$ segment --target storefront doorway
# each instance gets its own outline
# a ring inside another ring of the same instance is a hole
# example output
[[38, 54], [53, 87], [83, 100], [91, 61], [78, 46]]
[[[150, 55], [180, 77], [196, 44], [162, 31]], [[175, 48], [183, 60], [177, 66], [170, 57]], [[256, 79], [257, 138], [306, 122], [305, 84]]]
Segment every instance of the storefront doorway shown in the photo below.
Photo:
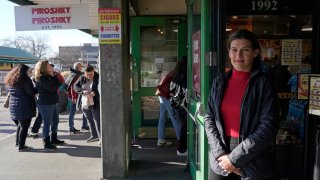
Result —
[[[272, 77], [277, 89], [280, 108], [280, 128], [277, 137], [277, 177], [282, 178], [298, 178], [302, 179], [303, 175], [304, 159], [304, 151], [305, 127], [307, 103], [308, 96], [307, 91], [307, 87], [305, 83], [308, 79], [305, 73], [311, 73], [312, 47], [312, 29], [310, 24], [312, 17], [311, 15], [243, 15], [239, 16], [235, 15], [229, 15], [226, 20], [226, 35], [237, 29], [247, 29], [255, 33], [258, 37], [260, 43], [263, 67], [263, 71]], [[230, 69], [230, 64], [226, 60], [226, 69]]]
[[[307, 113], [308, 94], [306, 94], [306, 86], [305, 82], [308, 77], [304, 73], [311, 73], [311, 69], [313, 48], [313, 40], [312, 23], [313, 16], [311, 11], [305, 12], [299, 11], [302, 9], [310, 9], [311, 2], [302, 4], [275, 0], [255, 0], [236, 2], [238, 1], [229, 0], [224, 4], [225, 12], [225, 18], [221, 19], [223, 26], [220, 28], [226, 31], [221, 33], [222, 39], [226, 39], [230, 33], [238, 29], [246, 29], [254, 32], [257, 36], [260, 42], [263, 67], [263, 71], [272, 77], [276, 85], [280, 104], [280, 128], [277, 137], [277, 178], [304, 179], [305, 155], [305, 145]], [[221, 54], [222, 59], [222, 63], [219, 67], [220, 71], [228, 71], [231, 67], [226, 55], [225, 47], [220, 44], [219, 45], [223, 50]], [[303, 6], [304, 8], [298, 7]]]
[[[186, 22], [185, 17], [174, 17], [169, 16], [165, 17], [131, 17], [132, 43], [132, 82], [133, 112], [134, 134], [140, 138], [157, 138], [157, 127], [158, 123], [160, 106], [158, 98], [155, 94], [157, 85], [158, 85], [163, 75], [164, 75], [173, 69], [181, 57], [186, 55]], [[168, 137], [176, 137], [173, 130], [168, 132]], [[168, 119], [168, 126], [170, 122]]]

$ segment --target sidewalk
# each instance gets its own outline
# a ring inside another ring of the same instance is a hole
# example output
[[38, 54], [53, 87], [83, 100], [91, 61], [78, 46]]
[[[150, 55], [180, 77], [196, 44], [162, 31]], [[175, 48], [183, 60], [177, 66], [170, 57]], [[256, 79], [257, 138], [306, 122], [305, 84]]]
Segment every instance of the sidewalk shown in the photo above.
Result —
[[[14, 145], [15, 137], [14, 133], [16, 128], [13, 125], [7, 132], [7, 136], [4, 130], [0, 131], [3, 135], [0, 139], [0, 179], [7, 180], [100, 180], [102, 173], [101, 149], [97, 142], [87, 143], [85, 140], [90, 137], [89, 132], [84, 132], [74, 135], [68, 135], [68, 113], [64, 113], [60, 115], [60, 119], [58, 137], [68, 143], [64, 146], [59, 146], [57, 151], [47, 151], [43, 149], [42, 139], [40, 133], [40, 138], [35, 139], [28, 137], [26, 141], [26, 145], [31, 145], [34, 149], [24, 152], [18, 152]], [[77, 113], [75, 119], [75, 127], [80, 128], [82, 120], [82, 114]], [[2, 123], [10, 121], [4, 121], [1, 117], [1, 129], [3, 129]], [[0, 117], [5, 116], [5, 111], [1, 111]], [[34, 118], [32, 122], [33, 125]]]
[[[84, 132], [74, 135], [68, 135], [68, 113], [64, 113], [60, 114], [60, 121], [59, 125], [58, 138], [65, 141], [67, 144], [63, 146], [58, 146], [57, 151], [44, 151], [41, 138], [35, 139], [28, 137], [26, 141], [26, 145], [31, 145], [34, 149], [24, 152], [19, 152], [15, 146], [15, 136], [16, 126], [10, 119], [9, 112], [1, 106], [0, 109], [0, 179], [7, 180], [100, 180], [102, 176], [102, 170], [101, 149], [97, 142], [87, 143], [85, 140], [90, 137], [89, 132]], [[157, 147], [156, 143], [157, 139], [138, 139], [132, 147], [132, 160], [130, 163], [130, 169], [127, 178], [111, 178], [107, 180], [191, 180], [189, 173], [185, 171], [186, 157], [178, 157], [176, 154], [176, 146], [166, 147]], [[80, 129], [82, 121], [82, 113], [77, 113], [75, 117], [75, 127]], [[0, 97], [0, 103], [2, 106], [2, 101], [3, 97]], [[34, 117], [32, 123], [34, 122]]]

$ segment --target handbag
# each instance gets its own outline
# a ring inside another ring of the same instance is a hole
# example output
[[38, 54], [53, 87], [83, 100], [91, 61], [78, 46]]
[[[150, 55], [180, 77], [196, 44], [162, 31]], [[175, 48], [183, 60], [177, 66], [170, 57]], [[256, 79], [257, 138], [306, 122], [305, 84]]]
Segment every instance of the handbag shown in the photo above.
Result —
[[8, 94], [4, 102], [3, 101], [3, 106], [4, 108], [8, 108], [9, 107], [9, 103], [10, 93], [8, 93]]
[[89, 95], [82, 95], [81, 99], [82, 103], [82, 109], [89, 109], [89, 105], [90, 106], [94, 105], [93, 96]]

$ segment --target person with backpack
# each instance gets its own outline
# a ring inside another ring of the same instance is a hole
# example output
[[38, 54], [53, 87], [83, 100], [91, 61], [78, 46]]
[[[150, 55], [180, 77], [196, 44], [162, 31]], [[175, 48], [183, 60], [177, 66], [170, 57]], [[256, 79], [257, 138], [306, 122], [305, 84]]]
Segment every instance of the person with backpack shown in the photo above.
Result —
[[[82, 74], [82, 65], [80, 62], [76, 62], [73, 66], [73, 68], [70, 68], [70, 73], [66, 81], [66, 88], [68, 95], [68, 100], [70, 105], [69, 120], [69, 135], [74, 134], [75, 134], [80, 131], [74, 127], [74, 118], [76, 111], [76, 105], [78, 97], [78, 93], [74, 90], [74, 85]], [[82, 130], [89, 130], [88, 123], [87, 125], [87, 120], [83, 114]]]
[[177, 155], [180, 156], [187, 156], [187, 115], [185, 98], [186, 94], [187, 84], [187, 56], [183, 56], [181, 60], [179, 62], [176, 67], [176, 73], [174, 74], [172, 79], [170, 83], [170, 99], [171, 105], [177, 112], [180, 119], [181, 126], [180, 127], [180, 134], [178, 139], [177, 150]]
[[160, 104], [160, 112], [158, 124], [158, 139], [157, 146], [169, 146], [173, 144], [172, 142], [168, 141], [165, 140], [165, 130], [166, 122], [167, 118], [166, 113], [168, 113], [175, 131], [177, 139], [179, 142], [181, 124], [178, 111], [171, 106], [170, 97], [170, 84], [172, 79], [178, 72], [178, 65], [176, 65], [176, 67], [171, 71], [163, 76], [158, 86], [157, 85], [157, 90], [155, 94], [156, 95], [158, 96]]

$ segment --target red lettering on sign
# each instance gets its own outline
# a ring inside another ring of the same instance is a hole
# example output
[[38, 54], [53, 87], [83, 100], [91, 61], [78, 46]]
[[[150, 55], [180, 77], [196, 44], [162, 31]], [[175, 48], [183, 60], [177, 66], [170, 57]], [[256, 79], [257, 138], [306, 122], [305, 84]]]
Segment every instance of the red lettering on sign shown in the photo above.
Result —
[[62, 23], [64, 24], [71, 23], [71, 17], [65, 16], [67, 17], [46, 17], [32, 18], [32, 24], [51, 24]]
[[71, 7], [54, 7], [52, 8], [32, 8], [32, 14], [66, 14], [70, 13], [70, 11]]

